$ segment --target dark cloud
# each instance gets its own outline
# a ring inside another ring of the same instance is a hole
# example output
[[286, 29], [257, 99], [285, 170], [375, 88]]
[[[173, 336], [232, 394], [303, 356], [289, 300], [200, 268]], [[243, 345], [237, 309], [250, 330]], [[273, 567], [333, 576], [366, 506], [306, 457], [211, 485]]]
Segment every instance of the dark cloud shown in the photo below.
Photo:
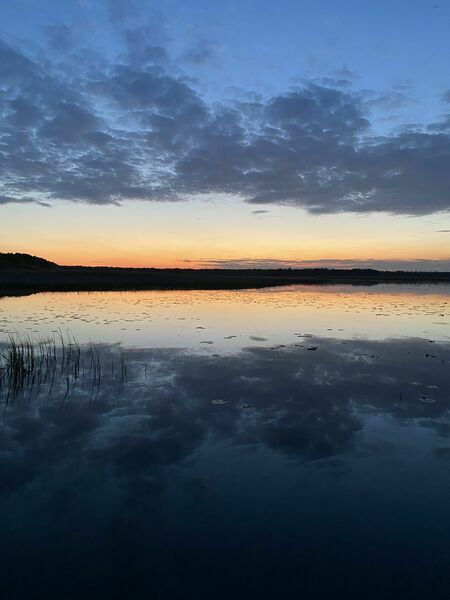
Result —
[[33, 198], [20, 197], [20, 198], [10, 196], [0, 195], [0, 205], [10, 204], [14, 203], [15, 204], [37, 204], [46, 207], [50, 207], [50, 204]]
[[[53, 49], [67, 36], [65, 63], [31, 57], [2, 43], [0, 47], [0, 156], [1, 194], [5, 198], [46, 202], [58, 199], [96, 203], [115, 203], [130, 199], [155, 200], [175, 200], [198, 194], [230, 193], [252, 204], [283, 204], [302, 207], [314, 213], [385, 211], [400, 214], [422, 214], [450, 210], [450, 131], [447, 121], [404, 129], [397, 134], [373, 137], [366, 94], [347, 91], [329, 81], [326, 86], [311, 82], [271, 98], [212, 105], [198, 93], [193, 82], [177, 73], [161, 43], [160, 22], [154, 25], [134, 26], [122, 31], [126, 52], [114, 63], [80, 50], [70, 50], [70, 38], [62, 28], [47, 31]], [[404, 101], [403, 94], [372, 97], [379, 109], [388, 109]], [[111, 10], [119, 19], [120, 3], [111, 3]]]
[[39, 135], [50, 140], [54, 143], [62, 146], [67, 145], [86, 143], [86, 138], [90, 133], [94, 133], [100, 130], [102, 126], [100, 119], [90, 112], [82, 107], [78, 105], [70, 103], [60, 103], [54, 107], [54, 113], [50, 119], [46, 119], [44, 124], [39, 130]]
[[6, 117], [6, 121], [10, 123], [13, 127], [17, 127], [18, 129], [22, 129], [35, 126], [43, 120], [43, 114], [40, 109], [29, 101], [21, 97], [17, 97], [8, 102], [8, 105], [12, 112]]

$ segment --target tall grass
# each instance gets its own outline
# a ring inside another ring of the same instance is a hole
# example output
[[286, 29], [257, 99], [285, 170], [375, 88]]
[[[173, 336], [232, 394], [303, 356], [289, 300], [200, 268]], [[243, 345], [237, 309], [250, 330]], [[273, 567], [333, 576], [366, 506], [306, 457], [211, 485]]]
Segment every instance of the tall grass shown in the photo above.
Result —
[[95, 399], [106, 376], [122, 388], [127, 378], [127, 363], [124, 349], [120, 345], [97, 346], [92, 343], [82, 345], [70, 334], [63, 335], [60, 331], [58, 335], [45, 339], [32, 340], [29, 336], [11, 335], [6, 343], [0, 344], [0, 401], [6, 407], [11, 403], [40, 394], [61, 394], [64, 401], [77, 389], [81, 389], [89, 392], [91, 399]]

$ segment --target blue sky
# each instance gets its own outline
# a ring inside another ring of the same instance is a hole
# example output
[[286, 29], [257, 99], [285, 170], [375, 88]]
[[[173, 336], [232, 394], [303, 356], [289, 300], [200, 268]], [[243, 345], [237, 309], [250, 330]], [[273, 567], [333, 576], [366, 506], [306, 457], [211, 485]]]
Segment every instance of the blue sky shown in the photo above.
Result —
[[[58, 224], [63, 232], [74, 204], [79, 215], [79, 236], [92, 216], [89, 207], [103, 206], [106, 224], [110, 206], [121, 206], [126, 215], [135, 215], [134, 202], [142, 207], [128, 227], [130, 240], [142, 220], [167, 224], [169, 218], [172, 246], [180, 246], [180, 255], [166, 260], [172, 265], [184, 260], [267, 260], [269, 250], [255, 238], [254, 249], [241, 246], [232, 257], [229, 243], [217, 247], [210, 243], [195, 256], [181, 233], [187, 220], [194, 232], [197, 220], [213, 219], [205, 204], [213, 202], [217, 212], [225, 214], [224, 237], [235, 226], [229, 212], [242, 223], [256, 209], [262, 209], [250, 223], [265, 220], [275, 211], [286, 227], [267, 228], [274, 260], [373, 259], [412, 260], [420, 258], [447, 260], [450, 198], [450, 78], [447, 71], [450, 52], [450, 4], [437, 1], [282, 1], [275, 3], [245, 0], [220, 2], [167, 0], [155, 2], [6, 0], [2, 7], [0, 61], [0, 208], [7, 220], [26, 233], [15, 244], [30, 251], [36, 246], [30, 220], [43, 232], [49, 209], [58, 214]], [[356, 242], [362, 229], [372, 230], [382, 214], [386, 231], [402, 231], [397, 219], [416, 220], [418, 237], [432, 217], [434, 230], [417, 247], [390, 245], [391, 253], [349, 252], [339, 239], [330, 245], [331, 215], [344, 216]], [[280, 241], [293, 222], [319, 236], [327, 221], [322, 248], [310, 255], [301, 244], [296, 249], [294, 233], [288, 250]], [[12, 249], [9, 232], [0, 225], [1, 249]], [[124, 248], [93, 257], [91, 262], [113, 260]], [[172, 202], [179, 203], [180, 221], [173, 215]], [[130, 262], [149, 262], [135, 251]], [[58, 248], [49, 241], [49, 253], [58, 258]], [[247, 237], [251, 241], [255, 226], [248, 224]]]
[[9, 43], [32, 47], [42, 42], [47, 26], [68, 25], [75, 44], [95, 48], [113, 58], [123, 49], [122, 29], [147, 25], [153, 34], [153, 40], [166, 46], [174, 60], [182, 58], [183, 54], [204, 47], [211, 55], [197, 66], [184, 61], [183, 70], [198, 76], [201, 87], [218, 95], [232, 86], [265, 94], [283, 93], [297, 78], [334, 76], [345, 68], [354, 73], [354, 86], [384, 93], [405, 85], [411, 90], [411, 100], [422, 105], [421, 109], [410, 107], [410, 114], [422, 119], [434, 118], [444, 110], [441, 100], [448, 87], [448, 57], [450, 50], [450, 4], [438, 1], [407, 0], [367, 2], [344, 0], [338, 3], [330, 0], [300, 1], [284, 0], [274, 3], [247, 0], [212, 3], [204, 0], [132, 2], [14, 0], [4, 2], [0, 27], [2, 38]]

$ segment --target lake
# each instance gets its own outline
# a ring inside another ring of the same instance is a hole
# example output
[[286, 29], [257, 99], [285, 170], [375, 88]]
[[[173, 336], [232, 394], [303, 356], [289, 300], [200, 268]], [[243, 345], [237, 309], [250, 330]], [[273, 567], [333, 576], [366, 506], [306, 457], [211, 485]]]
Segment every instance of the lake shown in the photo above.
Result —
[[165, 598], [449, 598], [450, 587], [450, 285], [340, 286], [294, 286], [256, 290], [45, 293], [0, 299], [0, 515], [1, 598]]

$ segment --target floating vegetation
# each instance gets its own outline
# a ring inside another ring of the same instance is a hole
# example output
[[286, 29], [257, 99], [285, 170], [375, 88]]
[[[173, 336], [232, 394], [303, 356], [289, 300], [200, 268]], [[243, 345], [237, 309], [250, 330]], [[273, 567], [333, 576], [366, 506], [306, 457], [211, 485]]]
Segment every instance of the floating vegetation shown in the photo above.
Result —
[[430, 396], [421, 395], [419, 398], [419, 400], [423, 403], [428, 404], [432, 404], [436, 403], [436, 399]]
[[42, 395], [58, 395], [65, 401], [77, 390], [82, 391], [92, 399], [97, 398], [101, 383], [107, 376], [109, 383], [114, 382], [120, 391], [127, 379], [127, 363], [124, 350], [120, 345], [96, 345], [92, 343], [80, 345], [72, 335], [59, 332], [46, 339], [35, 339], [17, 334], [10, 335], [7, 342], [0, 344], [0, 402], [4, 407], [21, 400]]

